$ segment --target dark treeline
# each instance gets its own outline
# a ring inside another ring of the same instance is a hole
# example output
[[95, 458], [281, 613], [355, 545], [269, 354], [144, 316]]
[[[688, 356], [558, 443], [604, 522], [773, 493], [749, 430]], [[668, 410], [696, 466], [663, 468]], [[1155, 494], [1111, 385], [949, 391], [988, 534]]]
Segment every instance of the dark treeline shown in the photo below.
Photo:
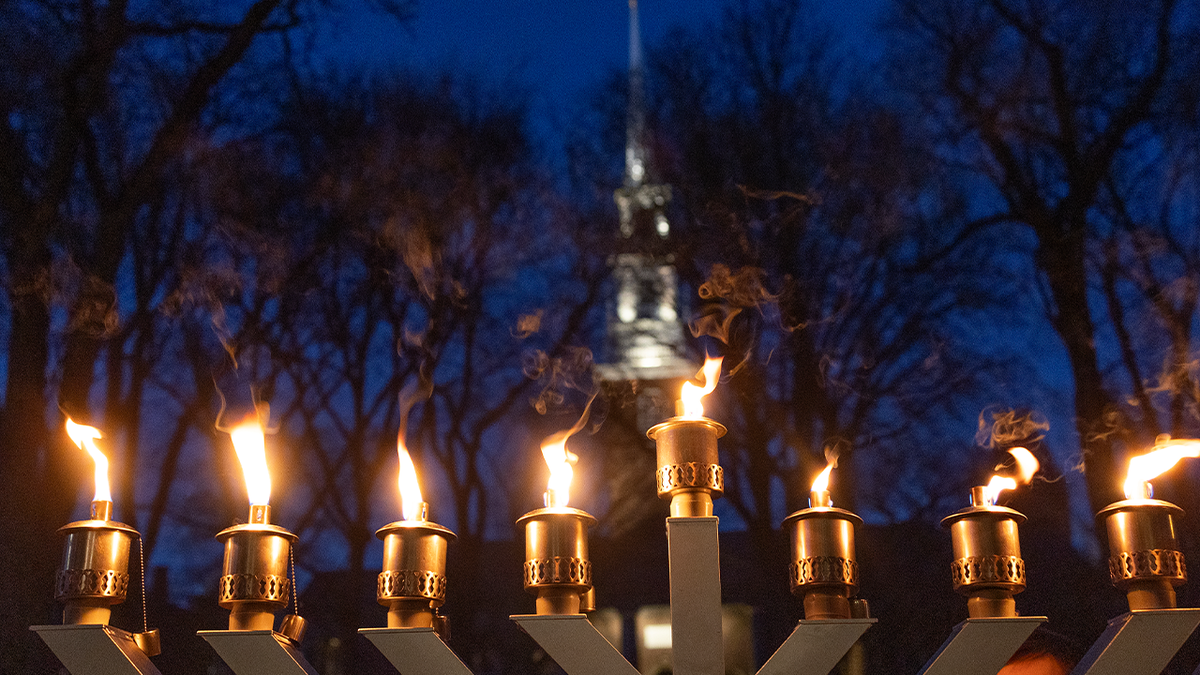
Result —
[[[520, 585], [519, 564], [489, 558], [489, 543], [513, 537], [513, 520], [539, 503], [545, 475], [537, 440], [571, 425], [596, 387], [590, 368], [601, 359], [608, 255], [614, 250], [626, 104], [624, 73], [597, 91], [564, 139], [567, 176], [555, 175], [530, 134], [526, 100], [467, 74], [332, 75], [305, 55], [311, 32], [346, 6], [308, 0], [257, 0], [212, 6], [181, 0], [144, 7], [125, 3], [0, 0], [0, 336], [3, 336], [1, 670], [12, 673], [54, 672], [54, 660], [27, 628], [53, 622], [58, 526], [82, 516], [91, 494], [91, 464], [61, 431], [65, 413], [104, 431], [118, 518], [138, 528], [145, 539], [147, 569], [167, 568], [170, 601], [211, 614], [221, 549], [211, 535], [246, 516], [240, 469], [217, 415], [240, 416], [266, 401], [277, 430], [268, 440], [276, 520], [299, 535], [300, 582], [334, 570], [350, 590], [342, 600], [371, 593], [379, 552], [373, 531], [400, 515], [395, 485], [397, 428], [407, 436], [434, 517], [459, 535], [450, 556], [452, 643], [476, 672], [529, 672], [530, 647], [497, 644], [493, 632], [527, 606], [489, 607], [483, 600], [500, 582]], [[655, 179], [673, 186], [671, 245], [696, 331], [726, 357], [727, 371], [709, 409], [731, 430], [721, 444], [727, 487], [721, 515], [746, 529], [747, 550], [738, 553], [763, 572], [744, 599], [758, 606], [768, 652], [800, 614], [787, 595], [785, 543], [778, 523], [799, 506], [829, 450], [839, 453], [833, 493], [899, 550], [863, 543], [864, 588], [880, 596], [880, 625], [868, 639], [869, 672], [915, 672], [963, 612], [919, 607], [949, 594], [931, 524], [963, 504], [970, 486], [985, 481], [1006, 448], [1025, 442], [1042, 460], [1046, 476], [1014, 499], [1038, 541], [1057, 542], [1042, 589], [1031, 582], [1028, 613], [1049, 613], [1058, 629], [1089, 641], [1119, 606], [1091, 597], [1107, 589], [1086, 514], [1118, 499], [1126, 460], [1160, 435], [1200, 434], [1200, 13], [1176, 1], [894, 0], [879, 62], [864, 61], [833, 38], [804, 4], [786, 0], [733, 1], [711, 26], [677, 31], [649, 49], [646, 97]], [[619, 479], [623, 451], [581, 438], [575, 502], [601, 518], [600, 533], [622, 536], [620, 521], [650, 499]], [[356, 628], [383, 624], [382, 613], [349, 601], [321, 609], [321, 632], [353, 647], [320, 662], [356, 673], [369, 656]], [[1155, 483], [1158, 494], [1197, 515], [1196, 468], [1184, 466]], [[366, 10], [401, 26], [416, 8], [401, 0], [367, 2]], [[894, 589], [883, 569], [939, 569], [904, 589]], [[1189, 514], [1181, 539], [1192, 558], [1200, 559], [1197, 521]], [[974, 434], [1011, 410], [1003, 439]], [[593, 421], [600, 426], [623, 401], [599, 401]], [[152, 606], [160, 606], [167, 583], [151, 584]], [[411, 396], [425, 377], [433, 383], [428, 399]], [[1181, 604], [1196, 606], [1197, 591], [1181, 589]]]

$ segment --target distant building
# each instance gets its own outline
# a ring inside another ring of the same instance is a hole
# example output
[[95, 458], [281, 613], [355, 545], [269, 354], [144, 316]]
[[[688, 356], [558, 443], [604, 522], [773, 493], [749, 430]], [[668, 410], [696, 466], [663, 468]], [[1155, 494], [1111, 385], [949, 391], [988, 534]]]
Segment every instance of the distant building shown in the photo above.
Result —
[[698, 368], [688, 355], [679, 299], [679, 284], [670, 243], [670, 227], [667, 210], [671, 197], [671, 186], [658, 183], [647, 141], [642, 52], [638, 18], [637, 0], [630, 0], [629, 47], [630, 65], [624, 181], [614, 196], [619, 212], [618, 242], [610, 263], [612, 270], [612, 293], [608, 302], [606, 346], [603, 363], [597, 367], [601, 379], [608, 382], [628, 381], [659, 382], [690, 378]]
[[699, 365], [690, 358], [667, 210], [671, 199], [671, 186], [660, 183], [648, 142], [643, 77], [643, 62], [637, 0], [629, 0], [629, 86], [623, 183], [614, 196], [619, 215], [615, 249], [609, 260], [611, 271], [610, 295], [607, 300], [606, 339], [595, 371], [605, 390], [609, 411], [597, 442], [603, 448], [605, 481], [611, 501], [602, 529], [611, 536], [638, 527], [655, 528], [662, 509], [654, 490], [655, 463], [653, 446], [644, 433], [651, 426], [675, 414], [674, 407], [682, 382], [696, 373]]

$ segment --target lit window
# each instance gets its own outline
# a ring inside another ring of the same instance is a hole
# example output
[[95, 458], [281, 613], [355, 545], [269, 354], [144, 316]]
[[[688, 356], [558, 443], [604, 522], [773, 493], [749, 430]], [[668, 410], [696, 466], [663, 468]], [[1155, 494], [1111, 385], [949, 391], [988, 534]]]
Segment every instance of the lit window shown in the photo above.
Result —
[[642, 636], [643, 646], [648, 649], [670, 649], [672, 646], [672, 628], [670, 624], [651, 624], [643, 627], [643, 634]]

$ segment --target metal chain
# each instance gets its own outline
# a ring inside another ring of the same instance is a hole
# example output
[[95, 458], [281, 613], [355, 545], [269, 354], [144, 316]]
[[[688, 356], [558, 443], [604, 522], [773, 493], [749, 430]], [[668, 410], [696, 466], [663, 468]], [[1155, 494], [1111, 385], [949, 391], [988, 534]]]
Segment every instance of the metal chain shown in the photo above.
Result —
[[289, 553], [292, 583], [292, 594], [294, 606], [294, 614], [299, 615], [298, 608], [298, 594], [296, 580], [294, 557], [294, 545], [289, 548]]
[[138, 537], [139, 547], [139, 557], [141, 573], [141, 579], [143, 619], [143, 632], [149, 632], [148, 625], [146, 586], [146, 570], [143, 538]]

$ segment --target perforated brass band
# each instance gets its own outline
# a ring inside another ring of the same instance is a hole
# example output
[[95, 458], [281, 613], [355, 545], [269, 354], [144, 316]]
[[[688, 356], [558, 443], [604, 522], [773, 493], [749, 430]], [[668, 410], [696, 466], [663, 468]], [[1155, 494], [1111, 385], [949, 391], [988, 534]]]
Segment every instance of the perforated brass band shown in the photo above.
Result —
[[686, 462], [681, 464], [665, 465], [659, 468], [657, 474], [658, 483], [657, 490], [660, 496], [666, 495], [675, 490], [686, 488], [701, 488], [719, 493], [723, 492], [723, 470], [720, 465], [695, 462]]
[[385, 570], [377, 576], [377, 599], [381, 602], [390, 600], [403, 599], [425, 598], [433, 600], [444, 600], [446, 594], [447, 580], [445, 576], [426, 570]]
[[554, 556], [556, 557], [528, 560], [524, 563], [524, 587], [528, 589], [540, 586], [555, 585], [571, 585], [587, 587], [592, 586], [592, 569], [590, 560], [573, 557]]
[[858, 566], [856, 561], [842, 557], [832, 556], [815, 556], [800, 559], [789, 564], [789, 574], [792, 590], [806, 586], [835, 584], [840, 585], [858, 586]]
[[1145, 580], [1168, 580], [1174, 585], [1180, 585], [1187, 581], [1185, 558], [1182, 552], [1169, 549], [1150, 549], [1133, 552], [1119, 552], [1109, 558], [1109, 570], [1112, 583], [1119, 586], [1132, 581]]
[[111, 598], [116, 604], [126, 599], [129, 575], [115, 570], [81, 569], [66, 569], [57, 571], [55, 582], [55, 599], [59, 601], [70, 599], [93, 598]]
[[219, 585], [219, 605], [228, 608], [226, 604], [241, 601], [251, 601], [272, 602], [286, 605], [289, 601], [291, 581], [285, 576], [275, 575], [233, 574], [221, 577]]
[[1015, 556], [994, 555], [988, 556], [961, 558], [952, 562], [951, 570], [954, 589], [982, 585], [1000, 585], [1023, 590], [1026, 583], [1025, 565], [1023, 559]]

